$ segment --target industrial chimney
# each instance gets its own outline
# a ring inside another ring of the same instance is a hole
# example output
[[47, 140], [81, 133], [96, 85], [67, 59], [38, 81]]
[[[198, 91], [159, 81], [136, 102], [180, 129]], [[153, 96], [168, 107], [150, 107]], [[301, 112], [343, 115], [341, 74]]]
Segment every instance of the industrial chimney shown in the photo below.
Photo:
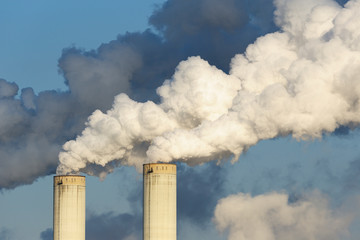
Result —
[[54, 234], [53, 240], [85, 240], [85, 176], [65, 175], [67, 176], [54, 176], [53, 210], [53, 228]]
[[143, 236], [143, 240], [176, 240], [176, 164], [152, 163], [143, 165]]

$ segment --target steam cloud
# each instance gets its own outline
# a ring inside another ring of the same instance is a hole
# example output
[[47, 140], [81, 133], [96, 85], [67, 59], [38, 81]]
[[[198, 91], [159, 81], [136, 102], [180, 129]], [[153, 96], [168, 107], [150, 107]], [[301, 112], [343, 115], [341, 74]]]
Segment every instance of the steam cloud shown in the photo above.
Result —
[[273, 6], [271, 1], [264, 0], [244, 1], [222, 0], [168, 0], [153, 12], [149, 19], [149, 26], [156, 30], [146, 30], [142, 32], [128, 32], [107, 43], [102, 44], [97, 49], [86, 51], [73, 47], [64, 49], [59, 62], [59, 69], [65, 80], [68, 91], [43, 91], [36, 94], [32, 88], [19, 89], [16, 83], [11, 83], [15, 79], [0, 80], [0, 190], [31, 183], [39, 177], [54, 173], [58, 164], [58, 155], [62, 145], [67, 141], [76, 137], [84, 128], [84, 123], [89, 115], [96, 109], [103, 111], [110, 109], [116, 94], [125, 93], [138, 101], [152, 100], [159, 101], [154, 90], [162, 84], [164, 79], [170, 78], [177, 64], [189, 56], [198, 55], [227, 72], [230, 60], [236, 53], [244, 51], [246, 46], [260, 36], [275, 29], [272, 19]]
[[298, 139], [319, 138], [323, 133], [332, 132], [339, 126], [357, 126], [360, 121], [360, 83], [359, 79], [360, 67], [360, 29], [359, 22], [360, 0], [349, 1], [343, 8], [331, 0], [322, 0], [316, 1], [276, 0], [275, 22], [281, 30], [259, 38], [247, 48], [245, 53], [237, 55], [231, 60], [229, 75], [199, 57], [192, 57], [180, 63], [171, 79], [167, 80], [156, 90], [161, 100], [159, 104], [150, 101], [143, 103], [134, 101], [124, 94], [116, 96], [112, 109], [104, 113], [98, 110], [89, 117], [86, 128], [81, 135], [65, 144], [59, 156], [60, 162], [57, 172], [61, 174], [82, 171], [92, 174], [98, 174], [86, 166], [99, 165], [108, 169], [117, 164], [140, 166], [145, 162], [180, 160], [192, 165], [233, 156], [234, 161], [245, 150], [259, 141], [289, 134]]
[[305, 239], [314, 239], [321, 240], [330, 239], [334, 240], [339, 239], [347, 234], [347, 228], [351, 219], [350, 214], [343, 213], [339, 214], [329, 208], [326, 198], [317, 193], [313, 193], [305, 198], [293, 203], [288, 203], [288, 194], [278, 193], [275, 192], [253, 197], [247, 194], [240, 194], [229, 196], [219, 201], [215, 211], [214, 221], [218, 229], [223, 232], [228, 229], [228, 240], [236, 239], [241, 240], [255, 239], [262, 240], [271, 240], [276, 239], [281, 240], [292, 239], [296, 240]]

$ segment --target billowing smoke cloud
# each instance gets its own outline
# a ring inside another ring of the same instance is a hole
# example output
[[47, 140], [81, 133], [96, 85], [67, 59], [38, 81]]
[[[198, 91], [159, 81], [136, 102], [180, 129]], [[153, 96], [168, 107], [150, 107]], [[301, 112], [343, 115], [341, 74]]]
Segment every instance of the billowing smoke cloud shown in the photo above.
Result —
[[[113, 97], [120, 92], [130, 93], [130, 80], [134, 71], [141, 66], [141, 57], [130, 47], [126, 44], [123, 44], [119, 42], [113, 42], [99, 47], [96, 54], [86, 54], [76, 49], [65, 49], [63, 55], [59, 61], [59, 65], [70, 89], [72, 94], [81, 102], [85, 103], [90, 106], [96, 108], [105, 109], [109, 107], [113, 101]], [[102, 96], [101, 99], [94, 97], [95, 96]], [[89, 85], [89, 87], [84, 88], [84, 85]]]
[[[84, 123], [89, 115], [96, 109], [105, 111], [110, 108], [115, 96], [120, 93], [126, 93], [133, 99], [140, 101], [152, 100], [158, 101], [155, 89], [161, 85], [164, 79], [170, 78], [177, 64], [189, 56], [198, 55], [224, 70], [228, 70], [230, 60], [237, 52], [243, 52], [248, 44], [252, 42], [259, 36], [275, 29], [272, 19], [273, 6], [271, 1], [252, 1], [248, 5], [247, 1], [226, 1], [225, 5], [222, 0], [169, 0], [154, 12], [149, 21], [150, 25], [154, 30], [147, 30], [143, 32], [129, 32], [108, 43], [103, 44], [96, 50], [86, 51], [72, 47], [64, 50], [59, 62], [59, 69], [68, 87], [68, 91], [46, 91], [35, 94], [32, 88], [18, 89], [17, 84], [0, 79], [0, 188], [12, 188], [22, 184], [33, 182], [38, 177], [54, 173], [58, 162], [58, 153], [65, 142], [76, 137], [84, 128]], [[187, 14], [191, 11], [202, 14]], [[221, 11], [217, 11], [220, 3]], [[137, 147], [147, 147], [145, 144]], [[112, 169], [111, 163], [107, 168]]]
[[[70, 92], [45, 91], [36, 95], [31, 88], [22, 89], [20, 99], [16, 96], [19, 90], [17, 85], [0, 79], [0, 111], [1, 115], [0, 128], [0, 188], [11, 188], [24, 183], [30, 183], [40, 176], [54, 173], [58, 162], [57, 156], [63, 143], [77, 135], [84, 127], [84, 123], [88, 115], [97, 108], [106, 109], [110, 107], [114, 95], [120, 91], [129, 92], [129, 79], [132, 73], [137, 66], [137, 55], [131, 52], [131, 48], [113, 46], [109, 43], [108, 48], [101, 48], [92, 59], [72, 59], [71, 66], [63, 66]], [[92, 71], [83, 71], [87, 74], [74, 73], [72, 67], [79, 69], [88, 66]], [[94, 101], [94, 97], [86, 97], [95, 94], [95, 90], [100, 98]], [[118, 55], [121, 48], [122, 55], [115, 60], [113, 55]], [[107, 53], [112, 46], [112, 54]], [[121, 74], [113, 69], [123, 72]], [[71, 54], [67, 51], [67, 56]]]
[[156, 90], [161, 100], [158, 105], [150, 101], [143, 103], [135, 102], [124, 94], [117, 95], [111, 110], [106, 113], [95, 111], [90, 117], [82, 134], [74, 140], [67, 142], [59, 156], [61, 164], [58, 168], [58, 173], [65, 173], [83, 171], [94, 174], [91, 170], [85, 169], [89, 163], [106, 167], [110, 163], [139, 166], [145, 162], [181, 160], [191, 165], [204, 163], [211, 160], [228, 159], [231, 155], [235, 161], [241, 153], [259, 141], [289, 134], [298, 139], [319, 138], [325, 132], [332, 132], [339, 126], [357, 126], [360, 120], [360, 89], [359, 78], [360, 60], [359, 29], [357, 25], [360, 7], [359, 1], [349, 1], [344, 8], [331, 0], [308, 1], [287, 1], [277, 0], [276, 5], [276, 22], [281, 31], [266, 35], [257, 39], [255, 43], [249, 46], [244, 54], [236, 55], [231, 62], [230, 74], [227, 74], [199, 57], [191, 57], [178, 65], [173, 76]]
[[323, 240], [327, 239], [334, 240], [343, 239], [342, 237], [346, 236], [351, 217], [350, 214], [338, 213], [331, 210], [325, 197], [315, 192], [295, 202], [289, 202], [289, 195], [275, 192], [253, 197], [247, 194], [239, 194], [230, 196], [220, 200], [216, 207], [214, 220], [218, 229], [222, 232], [227, 231], [229, 240], [244, 240], [253, 239], [262, 240], [311, 239]]

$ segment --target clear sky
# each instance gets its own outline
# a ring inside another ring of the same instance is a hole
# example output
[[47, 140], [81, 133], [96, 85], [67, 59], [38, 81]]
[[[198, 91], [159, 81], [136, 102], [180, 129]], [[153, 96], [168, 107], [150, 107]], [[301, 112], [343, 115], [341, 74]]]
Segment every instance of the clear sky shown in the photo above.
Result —
[[[339, 239], [356, 240], [360, 234], [360, 132], [358, 126], [360, 122], [360, 78], [357, 70], [360, 66], [359, 15], [350, 13], [360, 11], [360, 2], [356, 0], [345, 6], [349, 11], [343, 11], [344, 6], [330, 0], [307, 1], [303, 5], [301, 0], [279, 0], [276, 7], [269, 0], [245, 1], [222, 0], [76, 1], [0, 1], [0, 240], [52, 240], [52, 185], [62, 145], [82, 134], [87, 119], [95, 109], [105, 112], [112, 106], [115, 94], [124, 93], [139, 103], [125, 110], [119, 115], [134, 116], [130, 123], [142, 120], [146, 127], [130, 147], [121, 143], [129, 139], [116, 136], [97, 135], [98, 143], [92, 148], [95, 163], [86, 165], [82, 170], [86, 176], [87, 239], [141, 239], [142, 209], [142, 175], [132, 165], [140, 165], [147, 149], [155, 149], [165, 159], [175, 160], [178, 165], [178, 239], [207, 239], [211, 240], [258, 239]], [[137, 112], [150, 111], [149, 115], [137, 115], [133, 110], [148, 100], [164, 103], [158, 108], [145, 108]], [[126, 148], [131, 157], [112, 154], [111, 149], [119, 139], [116, 149]], [[170, 118], [167, 130], [157, 129], [169, 117], [157, 109], [166, 109], [176, 120]], [[110, 159], [104, 168], [97, 165], [97, 153]], [[86, 162], [76, 147], [80, 140], [66, 150], [80, 155], [79, 159]], [[155, 91], [167, 78], [176, 83]], [[87, 127], [96, 133], [103, 120], [97, 124], [87, 123]], [[130, 126], [124, 130], [129, 136], [136, 135], [137, 129]], [[206, 145], [203, 136], [214, 137], [212, 142]], [[246, 58], [234, 55], [244, 53], [250, 43]], [[103, 179], [88, 174], [104, 176], [104, 172], [111, 172]], [[175, 142], [178, 148], [171, 147], [167, 142]], [[229, 112], [238, 114], [235, 122]], [[209, 67], [201, 59], [216, 67]], [[273, 21], [275, 8], [277, 19]], [[184, 59], [183, 65], [176, 67]], [[140, 159], [138, 164], [132, 159]]]

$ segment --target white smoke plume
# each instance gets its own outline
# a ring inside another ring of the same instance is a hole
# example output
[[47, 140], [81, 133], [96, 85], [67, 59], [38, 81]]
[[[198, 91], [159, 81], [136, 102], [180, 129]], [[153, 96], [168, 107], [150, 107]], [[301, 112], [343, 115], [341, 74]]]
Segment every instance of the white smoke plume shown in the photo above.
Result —
[[351, 215], [344, 212], [331, 210], [325, 197], [316, 192], [310, 194], [304, 198], [293, 203], [289, 203], [287, 194], [274, 192], [254, 197], [247, 194], [240, 194], [229, 196], [220, 200], [215, 210], [214, 222], [220, 232], [228, 231], [228, 240], [248, 240], [252, 239], [261, 240], [286, 240], [290, 239], [297, 240], [307, 239], [326, 240], [330, 240], [343, 239], [347, 234], [347, 230], [351, 221]]
[[[59, 72], [63, 77], [67, 88], [63, 90], [49, 90], [36, 93], [31, 87], [20, 89], [13, 79], [0, 79], [0, 190], [14, 188], [23, 184], [30, 184], [41, 176], [53, 174], [58, 164], [58, 155], [64, 143], [80, 134], [89, 115], [97, 109], [104, 112], [110, 109], [116, 95], [123, 93], [138, 101], [159, 100], [155, 90], [171, 77], [177, 64], [189, 56], [200, 56], [224, 71], [228, 71], [231, 58], [237, 53], [245, 51], [246, 46], [259, 36], [277, 29], [272, 19], [274, 7], [271, 0], [254, 0], [250, 2], [246, 0], [167, 0], [154, 8], [149, 20], [149, 29], [121, 34], [110, 42], [105, 42], [96, 48], [88, 51], [74, 46], [64, 49], [58, 62]], [[110, 169], [114, 166], [110, 164], [106, 168]], [[93, 165], [94, 169], [102, 169]], [[111, 4], [106, 7], [115, 7]], [[25, 41], [24, 44], [32, 44]]]
[[90, 164], [104, 166], [108, 169], [112, 163], [139, 166], [146, 162], [181, 160], [191, 165], [233, 156], [234, 161], [245, 150], [259, 141], [289, 134], [298, 139], [320, 138], [324, 133], [332, 132], [339, 126], [357, 126], [360, 121], [360, 58], [360, 0], [349, 1], [343, 8], [332, 0], [276, 0], [275, 21], [281, 30], [258, 38], [254, 44], [249, 45], [245, 53], [237, 55], [232, 59], [229, 74], [225, 73], [198, 57], [191, 57], [179, 64], [172, 78], [156, 90], [161, 99], [159, 105], [152, 102], [141, 103], [133, 101], [123, 94], [118, 95], [111, 110], [106, 113], [95, 111], [89, 118], [86, 129], [74, 140], [67, 142], [59, 156], [60, 162], [57, 172], [62, 174], [81, 171], [92, 173], [85, 168]]

